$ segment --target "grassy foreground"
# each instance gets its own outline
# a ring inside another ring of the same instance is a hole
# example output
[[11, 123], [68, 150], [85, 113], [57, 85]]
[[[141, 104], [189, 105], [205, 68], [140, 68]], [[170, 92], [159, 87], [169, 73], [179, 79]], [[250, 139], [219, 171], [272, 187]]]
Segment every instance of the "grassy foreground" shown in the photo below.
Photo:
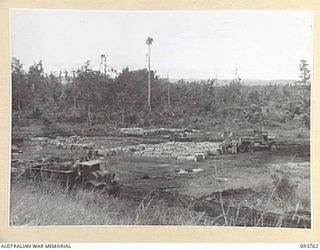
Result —
[[13, 185], [11, 191], [10, 214], [10, 226], [39, 226], [62, 225], [205, 225], [212, 224], [204, 217], [204, 213], [196, 212], [190, 208], [172, 207], [166, 206], [163, 202], [150, 199], [142, 201], [139, 205], [123, 200], [115, 198], [107, 198], [101, 194], [95, 192], [79, 191], [72, 195], [62, 191], [51, 191], [49, 194], [45, 189], [26, 187], [18, 185]]

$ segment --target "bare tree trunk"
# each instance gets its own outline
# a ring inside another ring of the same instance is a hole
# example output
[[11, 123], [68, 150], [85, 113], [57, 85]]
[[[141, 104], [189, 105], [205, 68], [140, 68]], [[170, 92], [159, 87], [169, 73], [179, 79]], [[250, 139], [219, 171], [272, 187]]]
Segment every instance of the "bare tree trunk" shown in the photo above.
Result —
[[122, 117], [121, 119], [122, 127], [125, 123], [125, 112], [122, 112]]
[[151, 79], [150, 64], [150, 60], [151, 54], [150, 45], [148, 45], [148, 108], [151, 113], [152, 108], [151, 107]]
[[170, 97], [170, 85], [169, 78], [169, 74], [167, 71], [167, 96], [168, 94], [167, 98], [168, 104], [169, 106], [171, 102]]
[[18, 119], [20, 119], [21, 105], [21, 89], [20, 82], [18, 79], [18, 96], [17, 94], [18, 98]]
[[87, 112], [87, 116], [88, 120], [87, 118], [88, 122], [88, 127], [91, 127], [91, 114], [90, 105], [88, 105]]
[[73, 110], [73, 114], [74, 124], [76, 124], [76, 100], [74, 96], [73, 97], [73, 107], [74, 105]]
[[20, 119], [21, 110], [21, 106], [20, 95], [18, 95], [18, 119]]

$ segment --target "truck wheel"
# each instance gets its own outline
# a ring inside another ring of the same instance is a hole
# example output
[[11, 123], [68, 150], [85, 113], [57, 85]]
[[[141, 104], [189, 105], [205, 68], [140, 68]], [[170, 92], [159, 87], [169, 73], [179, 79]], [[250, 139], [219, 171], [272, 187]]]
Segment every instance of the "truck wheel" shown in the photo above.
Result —
[[247, 149], [249, 152], [253, 152], [254, 150], [254, 143], [249, 143], [248, 147], [247, 148]]
[[277, 146], [275, 144], [271, 144], [270, 146], [270, 150], [273, 152], [275, 152], [277, 150]]
[[238, 146], [238, 151], [241, 153], [243, 153], [247, 151], [247, 147], [248, 145], [243, 143]]

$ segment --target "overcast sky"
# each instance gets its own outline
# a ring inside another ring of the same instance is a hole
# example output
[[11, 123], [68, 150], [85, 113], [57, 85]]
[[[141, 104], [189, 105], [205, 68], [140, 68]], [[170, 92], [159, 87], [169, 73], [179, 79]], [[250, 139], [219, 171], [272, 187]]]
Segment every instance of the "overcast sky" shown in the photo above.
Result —
[[99, 68], [100, 54], [108, 54], [107, 61], [108, 66], [120, 70], [127, 66], [131, 69], [146, 68], [146, 59], [147, 47], [145, 41], [148, 36], [153, 37], [151, 65], [161, 77], [169, 72], [171, 78], [214, 78], [217, 74], [220, 79], [232, 79], [235, 74], [235, 68], [239, 67], [239, 73], [242, 78], [259, 79], [297, 79], [299, 72], [298, 64], [301, 58], [312, 62], [313, 46], [313, 12], [307, 12], [168, 12], [122, 12], [88, 11], [34, 10], [12, 9], [11, 14], [11, 55], [21, 60], [27, 69], [34, 61], [42, 60], [46, 72], [76, 69], [82, 65], [87, 60], [91, 60], [93, 68]]

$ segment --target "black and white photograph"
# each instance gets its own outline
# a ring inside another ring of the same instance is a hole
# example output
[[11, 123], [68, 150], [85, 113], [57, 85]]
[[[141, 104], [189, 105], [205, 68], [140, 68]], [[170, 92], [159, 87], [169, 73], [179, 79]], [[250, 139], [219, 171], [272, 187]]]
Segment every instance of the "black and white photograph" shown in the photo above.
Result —
[[38, 9], [12, 8], [10, 12], [10, 42], [11, 76], [10, 86], [11, 124], [9, 179], [9, 226], [180, 226], [225, 227], [312, 228], [312, 213], [310, 144], [311, 96], [313, 72], [314, 11], [230, 11], [153, 11]]

